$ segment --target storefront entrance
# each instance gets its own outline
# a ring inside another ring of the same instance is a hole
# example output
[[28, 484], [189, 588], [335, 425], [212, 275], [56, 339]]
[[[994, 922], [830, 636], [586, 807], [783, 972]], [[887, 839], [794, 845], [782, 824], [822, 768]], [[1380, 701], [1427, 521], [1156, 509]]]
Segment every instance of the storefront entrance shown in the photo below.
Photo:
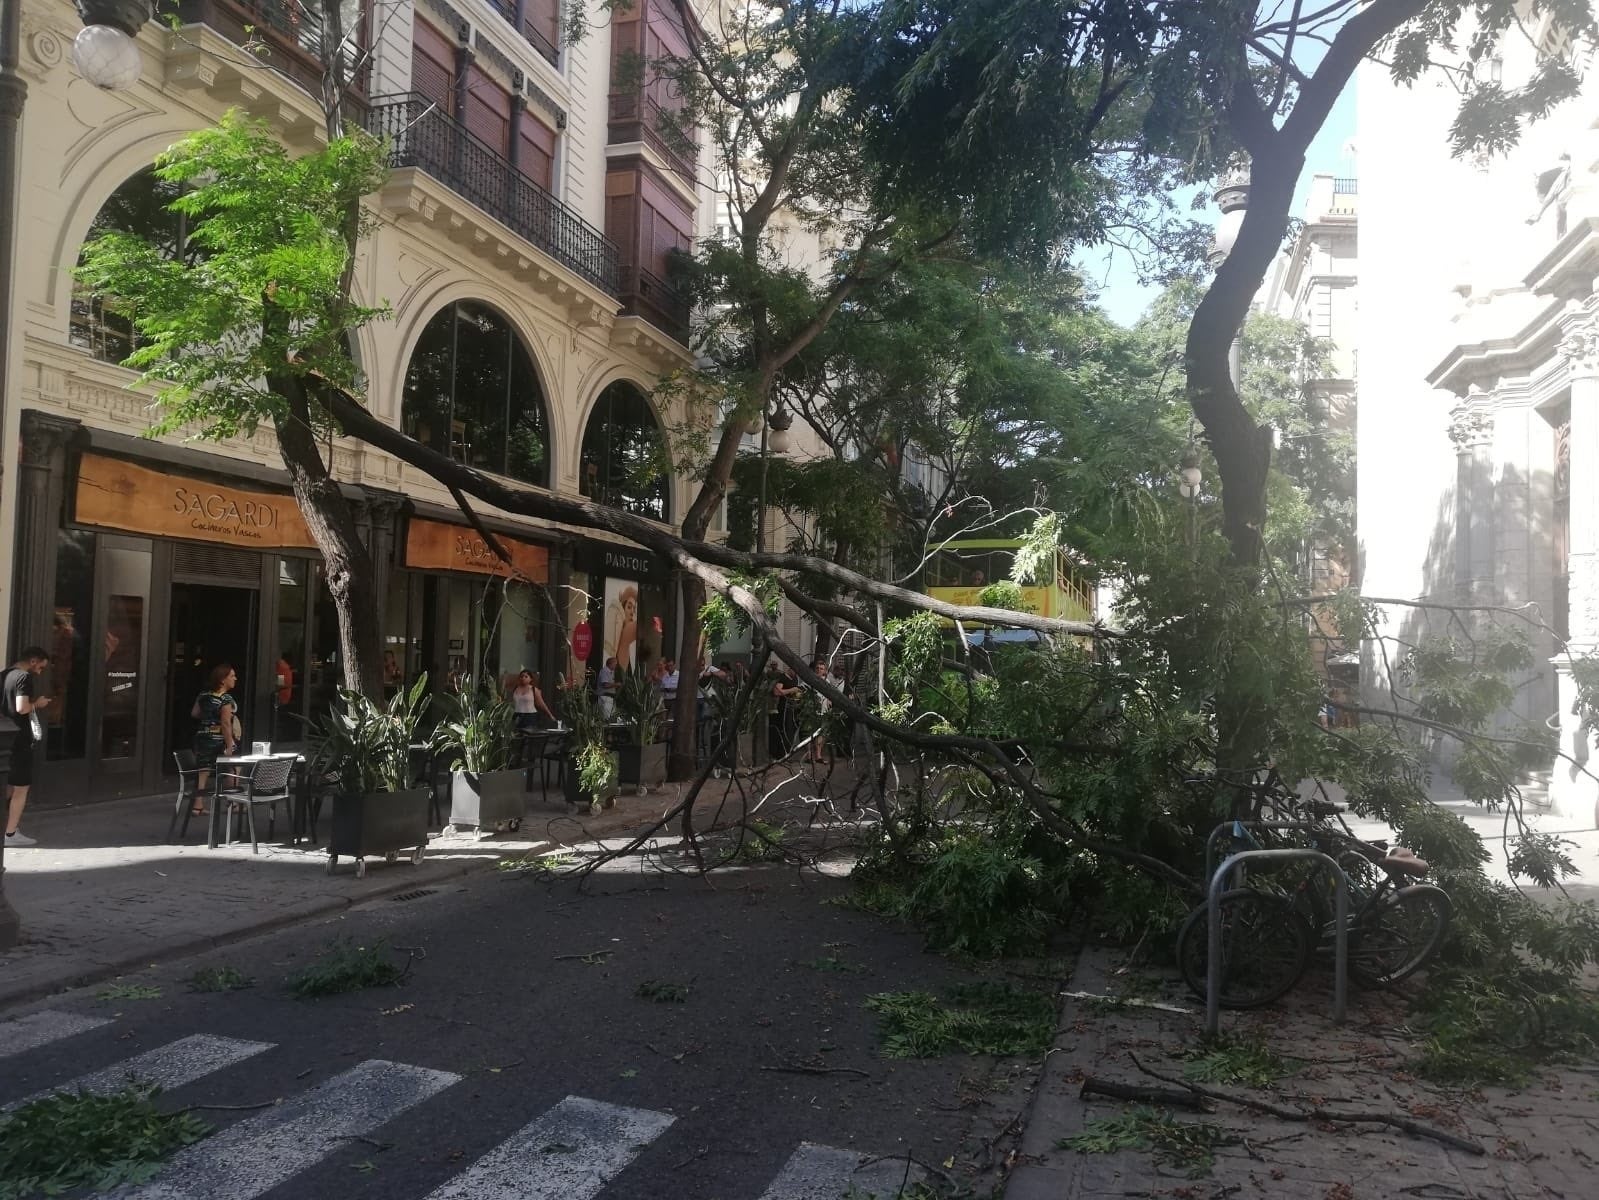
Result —
[[198, 694], [208, 688], [212, 669], [223, 662], [232, 665], [239, 677], [234, 693], [243, 709], [240, 714], [245, 739], [269, 738], [270, 716], [250, 712], [243, 704], [258, 693], [252, 667], [256, 660], [256, 633], [258, 622], [258, 591], [245, 587], [221, 586], [174, 582], [171, 589], [167, 704], [166, 763], [171, 763], [170, 751], [191, 747], [196, 723], [189, 713]]

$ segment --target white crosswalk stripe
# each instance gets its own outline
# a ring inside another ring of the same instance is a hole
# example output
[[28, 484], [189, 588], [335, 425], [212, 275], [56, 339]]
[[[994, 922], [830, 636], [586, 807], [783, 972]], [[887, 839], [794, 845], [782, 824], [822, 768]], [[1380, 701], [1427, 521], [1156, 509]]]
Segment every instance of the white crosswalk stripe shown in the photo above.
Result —
[[898, 1195], [903, 1185], [919, 1182], [926, 1173], [913, 1166], [907, 1176], [905, 1158], [870, 1160], [859, 1152], [835, 1149], [803, 1142], [759, 1200], [838, 1200], [853, 1187], [858, 1195], [888, 1197]]
[[667, 1114], [569, 1096], [478, 1160], [470, 1168], [433, 1192], [427, 1200], [590, 1200], [676, 1119]]
[[136, 1056], [109, 1068], [80, 1077], [58, 1087], [45, 1089], [7, 1105], [3, 1112], [55, 1092], [103, 1094], [113, 1092], [131, 1082], [154, 1085], [169, 1091], [273, 1048], [273, 1043], [247, 1041], [201, 1034], [187, 1037]]
[[252, 1200], [346, 1146], [350, 1138], [366, 1135], [408, 1109], [459, 1081], [459, 1075], [381, 1060], [370, 1059], [253, 1118], [241, 1122], [179, 1153], [152, 1183], [112, 1193], [121, 1200]]
[[10, 1021], [0, 1022], [0, 1058], [18, 1054], [108, 1024], [109, 1020], [46, 1009]]

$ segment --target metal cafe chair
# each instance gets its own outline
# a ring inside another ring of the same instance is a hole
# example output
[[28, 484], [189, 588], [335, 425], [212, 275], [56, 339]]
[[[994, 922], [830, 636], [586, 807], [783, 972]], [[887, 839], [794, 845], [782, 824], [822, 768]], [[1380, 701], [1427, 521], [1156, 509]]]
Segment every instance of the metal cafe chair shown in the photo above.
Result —
[[[234, 811], [242, 808], [249, 829], [253, 855], [259, 853], [259, 843], [255, 820], [255, 808], [267, 804], [269, 811], [268, 837], [273, 833], [277, 803], [292, 805], [290, 779], [298, 760], [297, 754], [269, 756], [256, 763], [244, 782], [244, 788], [241, 792], [225, 794], [228, 805], [224, 842], [232, 842]], [[225, 798], [220, 794], [215, 801], [219, 803]]]
[[[172, 752], [178, 774], [178, 786], [171, 818], [166, 836], [167, 844], [173, 843], [175, 830], [179, 839], [186, 836], [195, 801], [204, 794], [199, 791], [198, 781], [201, 770], [197, 765], [193, 749], [181, 749]], [[182, 822], [180, 831], [178, 824], [180, 817]]]

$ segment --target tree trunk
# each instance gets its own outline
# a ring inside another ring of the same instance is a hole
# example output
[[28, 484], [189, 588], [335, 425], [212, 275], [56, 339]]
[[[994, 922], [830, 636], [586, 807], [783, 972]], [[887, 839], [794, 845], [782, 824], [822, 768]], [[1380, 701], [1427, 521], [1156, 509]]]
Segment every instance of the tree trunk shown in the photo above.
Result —
[[[284, 464], [290, 476], [296, 501], [324, 561], [326, 578], [338, 618], [344, 686], [373, 698], [381, 698], [383, 682], [381, 624], [370, 555], [360, 535], [349, 500], [328, 470], [309, 422], [292, 417], [276, 422], [277, 437]], [[304, 397], [291, 398], [291, 407], [301, 413], [307, 411]], [[274, 384], [274, 391], [297, 390], [297, 381], [289, 381], [284, 389]]]
[[680, 595], [683, 618], [678, 657], [679, 684], [672, 710], [673, 728], [668, 757], [668, 780], [679, 781], [693, 778], [696, 772], [699, 677], [701, 669], [699, 661], [702, 632], [699, 613], [706, 601], [706, 591], [702, 580], [685, 573], [680, 576]]

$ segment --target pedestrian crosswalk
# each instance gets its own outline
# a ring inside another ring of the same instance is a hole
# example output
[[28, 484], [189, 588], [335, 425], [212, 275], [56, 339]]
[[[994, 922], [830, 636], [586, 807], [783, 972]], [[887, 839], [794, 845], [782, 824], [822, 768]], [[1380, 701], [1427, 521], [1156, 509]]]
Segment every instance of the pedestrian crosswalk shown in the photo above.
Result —
[[[174, 1155], [150, 1181], [111, 1192], [113, 1200], [253, 1200], [314, 1170], [354, 1140], [371, 1138], [381, 1127], [453, 1088], [462, 1077], [446, 1071], [383, 1060], [367, 1060], [224, 1128]], [[425, 1196], [425, 1200], [595, 1200], [674, 1126], [672, 1114], [569, 1095], [531, 1120]], [[10, 1103], [3, 1112], [54, 1091], [105, 1093], [134, 1080], [173, 1090], [276, 1049], [275, 1044], [194, 1033]], [[746, 1194], [765, 1200], [839, 1200], [840, 1196], [894, 1196], [908, 1177], [905, 1157], [886, 1160], [806, 1142], [799, 1144], [764, 1191], [753, 1184]], [[107, 1020], [47, 1010], [0, 1024], [0, 1058], [36, 1050], [110, 1024]]]

